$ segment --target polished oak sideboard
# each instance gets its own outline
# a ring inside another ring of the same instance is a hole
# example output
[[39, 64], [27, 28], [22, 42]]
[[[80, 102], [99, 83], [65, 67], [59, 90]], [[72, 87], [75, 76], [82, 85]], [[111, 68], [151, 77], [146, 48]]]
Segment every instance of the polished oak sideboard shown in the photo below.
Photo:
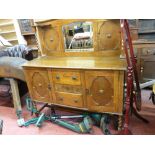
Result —
[[124, 75], [126, 68], [126, 62], [124, 59], [120, 59], [120, 56], [123, 52], [121, 38], [120, 24], [119, 20], [86, 19], [71, 19], [69, 20], [54, 20], [40, 21], [35, 23], [39, 45], [41, 55], [37, 59], [30, 61], [23, 65], [26, 79], [31, 97], [33, 101], [46, 103], [64, 107], [66, 107], [94, 112], [109, 113], [121, 115], [123, 111], [124, 83]]

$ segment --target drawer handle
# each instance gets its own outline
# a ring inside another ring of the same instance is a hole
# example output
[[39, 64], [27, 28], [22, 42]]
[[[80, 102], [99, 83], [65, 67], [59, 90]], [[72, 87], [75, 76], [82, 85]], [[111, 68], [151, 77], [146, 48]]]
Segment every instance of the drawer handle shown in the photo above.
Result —
[[75, 103], [78, 103], [78, 100], [74, 100]]
[[51, 90], [52, 88], [50, 84], [48, 84], [48, 89]]
[[111, 38], [112, 37], [110, 33], [108, 34], [106, 34], [107, 39], [108, 38]]
[[58, 99], [61, 101], [63, 101], [63, 98], [61, 97]]
[[72, 80], [77, 80], [77, 76], [72, 76]]
[[105, 92], [103, 91], [105, 90], [101, 89], [100, 88], [99, 93], [103, 94]]
[[40, 83], [37, 85], [40, 87], [43, 85]]
[[90, 95], [90, 90], [88, 89], [86, 89], [86, 94]]
[[56, 79], [60, 79], [60, 76], [58, 75], [56, 75]]
[[55, 40], [53, 39], [52, 37], [50, 40], [51, 42]]

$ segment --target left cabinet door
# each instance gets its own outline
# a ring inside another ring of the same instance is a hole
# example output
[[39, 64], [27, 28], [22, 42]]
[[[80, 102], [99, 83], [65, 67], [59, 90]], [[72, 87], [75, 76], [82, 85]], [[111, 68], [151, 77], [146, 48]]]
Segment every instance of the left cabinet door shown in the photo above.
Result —
[[26, 78], [26, 79], [28, 86], [31, 98], [36, 101], [45, 102], [51, 102], [52, 100], [51, 85], [48, 77], [48, 73], [46, 69], [26, 68], [24, 70]]

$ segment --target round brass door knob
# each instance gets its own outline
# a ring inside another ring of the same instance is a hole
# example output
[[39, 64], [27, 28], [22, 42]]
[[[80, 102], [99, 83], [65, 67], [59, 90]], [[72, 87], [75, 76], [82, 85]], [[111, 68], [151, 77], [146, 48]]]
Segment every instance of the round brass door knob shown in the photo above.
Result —
[[43, 85], [40, 83], [37, 85], [40, 87]]
[[105, 92], [103, 91], [105, 90], [101, 89], [100, 88], [99, 93], [103, 93], [102, 94]]

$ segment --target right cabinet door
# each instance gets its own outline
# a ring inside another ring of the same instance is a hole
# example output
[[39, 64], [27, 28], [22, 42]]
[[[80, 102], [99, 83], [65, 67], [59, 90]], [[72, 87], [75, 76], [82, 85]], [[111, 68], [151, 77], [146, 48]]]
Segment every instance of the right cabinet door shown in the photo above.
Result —
[[101, 112], [102, 112], [121, 113], [122, 109], [122, 105], [123, 95], [122, 90], [123, 92], [122, 86], [123, 88], [123, 78], [124, 77], [120, 76], [119, 71], [86, 71], [85, 74], [86, 85], [87, 97], [87, 104], [88, 110], [92, 111]]

